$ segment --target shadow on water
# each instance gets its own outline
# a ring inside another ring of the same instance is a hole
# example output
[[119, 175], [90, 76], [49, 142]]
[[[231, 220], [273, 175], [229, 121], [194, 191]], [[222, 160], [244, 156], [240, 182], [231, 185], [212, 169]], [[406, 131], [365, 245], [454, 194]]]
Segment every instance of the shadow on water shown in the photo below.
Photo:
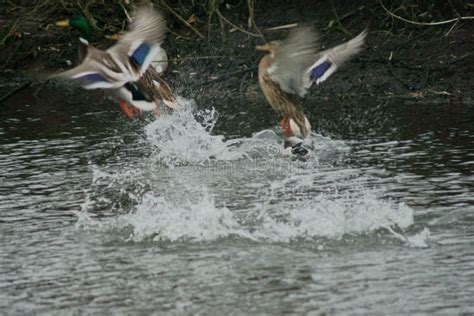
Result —
[[474, 288], [468, 277], [473, 270], [472, 237], [474, 138], [472, 119], [473, 105], [448, 100], [387, 99], [308, 100], [308, 115], [315, 128], [315, 151], [307, 162], [292, 161], [281, 149], [281, 139], [274, 126], [276, 119], [263, 100], [222, 100], [217, 104], [200, 100], [193, 110], [155, 120], [151, 115], [133, 122], [127, 121], [113, 101], [100, 94], [71, 90], [67, 87], [47, 85], [37, 99], [28, 88], [3, 103], [0, 115], [0, 219], [1, 233], [0, 307], [8, 312], [57, 311], [88, 313], [111, 311], [120, 313], [161, 311], [193, 313], [203, 311], [273, 313], [341, 312], [358, 313], [390, 310], [396, 312], [472, 312]]

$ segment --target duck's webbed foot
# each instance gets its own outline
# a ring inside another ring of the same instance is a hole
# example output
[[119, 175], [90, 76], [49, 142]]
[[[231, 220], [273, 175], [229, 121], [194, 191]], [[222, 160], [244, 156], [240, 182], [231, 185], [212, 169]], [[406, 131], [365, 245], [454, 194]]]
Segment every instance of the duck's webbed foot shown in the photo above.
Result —
[[155, 105], [154, 112], [156, 116], [156, 117], [160, 117], [161, 115], [161, 113], [159, 107], [159, 101], [158, 97], [155, 97], [154, 100]]
[[136, 115], [140, 113], [140, 110], [126, 103], [124, 100], [120, 99], [119, 101], [119, 105], [122, 110], [126, 116], [130, 119], [134, 118]]

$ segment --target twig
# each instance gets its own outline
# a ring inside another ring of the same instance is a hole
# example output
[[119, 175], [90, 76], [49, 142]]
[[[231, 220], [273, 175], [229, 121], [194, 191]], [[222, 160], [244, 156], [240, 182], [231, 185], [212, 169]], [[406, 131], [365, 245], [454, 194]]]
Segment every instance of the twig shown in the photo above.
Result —
[[120, 5], [126, 16], [129, 23], [133, 22], [132, 21], [132, 19], [125, 7], [121, 1], [120, 4]]
[[257, 32], [266, 43], [267, 41], [264, 36], [260, 29], [255, 22], [256, 21], [253, 21], [253, 25], [255, 29]]
[[453, 30], [456, 26], [458, 24], [459, 20], [457, 20], [448, 31], [445, 35], [445, 37], [449, 37], [448, 36]]
[[89, 4], [86, 4], [84, 7], [79, 0], [78, 2], [77, 2], [77, 3], [82, 13], [88, 20], [93, 28], [99, 31], [103, 32], [106, 29], [104, 28], [100, 28], [97, 24], [96, 20], [92, 14], [88, 9], [89, 8]]
[[457, 17], [461, 17], [460, 13], [459, 13], [452, 3], [451, 0], [448, 0], [449, 3], [454, 12], [455, 12]]
[[0, 102], [2, 102], [6, 100], [15, 94], [26, 88], [30, 86], [32, 82], [31, 81], [27, 81], [18, 87], [7, 93], [0, 98]]
[[448, 24], [462, 20], [473, 20], [474, 16], [462, 16], [448, 20], [436, 22], [417, 22], [403, 18], [393, 13], [386, 8], [382, 2], [382, 0], [378, 0], [383, 9], [391, 16], [395, 18], [410, 24], [425, 26], [431, 26]]
[[450, 93], [446, 91], [437, 91], [430, 89], [428, 89], [426, 90], [434, 94], [439, 95], [454, 96], [455, 94]]
[[183, 23], [196, 33], [200, 38], [204, 39], [206, 37], [201, 33], [189, 23], [175, 11], [167, 4], [163, 1], [162, 0], [161, 4], [165, 7], [174, 15]]
[[210, 59], [245, 59], [248, 57], [244, 56], [228, 56], [223, 55], [219, 56], [197, 56], [181, 57], [177, 57], [169, 59], [152, 60], [154, 61], [152, 62], [176, 62], [186, 60], [191, 60]]
[[288, 24], [274, 27], [266, 28], [265, 31], [273, 31], [277, 30], [293, 28], [298, 26], [298, 23], [291, 23], [293, 24]]
[[247, 5], [249, 14], [248, 19], [248, 28], [250, 29], [254, 24], [254, 1], [252, 0], [247, 0]]
[[341, 21], [334, 6], [333, 2], [332, 0], [330, 1], [335, 17], [336, 17], [336, 21], [340, 29], [347, 35], [352, 36], [352, 34], [346, 29], [342, 26]]
[[167, 27], [167, 31], [172, 34], [176, 37], [176, 39], [182, 38], [186, 40], [191, 40], [191, 38], [189, 37], [184, 36], [177, 33], [168, 28]]
[[221, 13], [218, 9], [215, 11], [219, 17], [234, 28], [240, 31], [241, 32], [246, 34], [250, 36], [257, 37], [262, 37], [261, 35], [249, 32], [239, 27], [231, 22], [221, 14]]
[[211, 11], [209, 14], [208, 19], [208, 28], [207, 32], [208, 30], [207, 38], [208, 42], [210, 41], [210, 37], [212, 25], [212, 19], [214, 12], [215, 11]]
[[252, 71], [256, 70], [256, 67], [251, 67], [246, 69], [237, 71], [236, 72], [228, 73], [215, 79], [211, 79], [200, 83], [197, 83], [196, 86], [201, 86], [216, 82], [222, 82], [222, 78], [226, 78], [243, 73], [251, 72]]
[[242, 76], [239, 88], [240, 102], [243, 103], [243, 98], [244, 92], [243, 94], [244, 86], [244, 85], [249, 74], [249, 72], [244, 72], [246, 73]]
[[339, 20], [342, 21], [364, 9], [365, 9], [365, 5], [363, 5], [361, 6], [356, 9], [341, 16]]
[[39, 97], [39, 95], [40, 93], [47, 84], [49, 81], [49, 79], [47, 79], [43, 81], [39, 86], [33, 93], [34, 98], [35, 97]]
[[[241, 58], [241, 59], [246, 58], [248, 57], [240, 56], [229, 56], [220, 55], [216, 56], [199, 56], [183, 57], [179, 57], [170, 59], [169, 61], [191, 60], [208, 59], [219, 59], [223, 58], [232, 59], [237, 59]], [[160, 62], [155, 60], [154, 60], [156, 62]], [[163, 60], [161, 61], [165, 61], [167, 60]]]
[[0, 45], [3, 46], [9, 37], [13, 34], [14, 34], [16, 28], [20, 20], [20, 18], [18, 18], [13, 25], [9, 31], [2, 40], [2, 43], [1, 41]]
[[[339, 18], [339, 22], [340, 22], [357, 13], [360, 11], [361, 11], [365, 8], [364, 4], [356, 9], [345, 14], [340, 17]], [[324, 30], [328, 30], [330, 28], [334, 25], [334, 20], [331, 20], [328, 25]], [[336, 16], [337, 18], [337, 15]]]

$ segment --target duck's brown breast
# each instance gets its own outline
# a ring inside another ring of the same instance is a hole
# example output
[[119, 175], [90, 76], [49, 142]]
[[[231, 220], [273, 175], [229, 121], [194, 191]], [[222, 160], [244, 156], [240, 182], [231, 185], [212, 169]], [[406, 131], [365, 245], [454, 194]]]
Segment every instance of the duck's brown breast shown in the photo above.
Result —
[[268, 53], [260, 60], [258, 73], [260, 86], [267, 100], [275, 111], [283, 116], [287, 116], [295, 120], [295, 121], [299, 126], [304, 136], [309, 132], [306, 127], [304, 121], [304, 115], [302, 106], [297, 102], [293, 102], [294, 97], [290, 97], [286, 92], [282, 90], [280, 86], [276, 81], [272, 80], [268, 73], [268, 69], [271, 65], [273, 57]]

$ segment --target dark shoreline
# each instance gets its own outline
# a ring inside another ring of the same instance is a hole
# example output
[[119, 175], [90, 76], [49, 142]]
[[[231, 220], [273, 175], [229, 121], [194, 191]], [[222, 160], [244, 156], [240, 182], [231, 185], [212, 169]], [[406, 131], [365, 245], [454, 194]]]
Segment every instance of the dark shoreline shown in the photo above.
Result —
[[[452, 102], [472, 105], [474, 94], [472, 87], [474, 44], [473, 22], [466, 21], [438, 26], [423, 26], [411, 25], [387, 15], [375, 1], [370, 7], [365, 1], [341, 2], [321, 1], [307, 6], [303, 0], [293, 2], [290, 6], [284, 1], [269, 2], [257, 1], [254, 8], [255, 22], [267, 41], [286, 36], [287, 30], [267, 31], [268, 28], [302, 21], [314, 23], [321, 33], [321, 42], [324, 47], [340, 43], [368, 27], [367, 49], [341, 69], [326, 83], [317, 89], [313, 89], [309, 99], [322, 103], [329, 99], [342, 102], [358, 98], [389, 99], [393, 98], [410, 99], [417, 102]], [[217, 19], [213, 20], [211, 32], [207, 33], [208, 27], [205, 14], [196, 10], [191, 12], [197, 17], [191, 29], [168, 12], [170, 33], [164, 45], [172, 61], [167, 71], [166, 78], [178, 94], [196, 99], [199, 104], [212, 104], [218, 109], [222, 99], [232, 99], [245, 109], [249, 104], [264, 103], [256, 78], [257, 64], [261, 55], [253, 47], [263, 42], [262, 38], [249, 35], [245, 32], [255, 33], [258, 29], [246, 27], [248, 20], [247, 8], [243, 3], [235, 6], [229, 5], [220, 10], [242, 30], [235, 29], [229, 24], [220, 26]], [[40, 97], [40, 92], [48, 75], [67, 67], [68, 62], [75, 63], [77, 34], [56, 29], [52, 23], [62, 17], [52, 9], [53, 16], [41, 16], [34, 20], [22, 21], [21, 10], [12, 10], [7, 6], [2, 11], [3, 26], [0, 31], [5, 43], [0, 49], [0, 54], [4, 57], [0, 69], [0, 98], [6, 103], [21, 91], [35, 92]], [[106, 47], [114, 42], [104, 37], [113, 33], [108, 31], [94, 33], [93, 44]], [[474, 10], [461, 2], [457, 3], [460, 14], [469, 15]], [[10, 37], [5, 36], [18, 21], [22, 22], [17, 34]], [[433, 7], [431, 20], [439, 17], [440, 8]], [[206, 37], [201, 39], [196, 33], [196, 29]], [[271, 109], [266, 109], [264, 115], [271, 115]], [[427, 13], [418, 8], [419, 16]], [[120, 12], [112, 21], [120, 20]], [[18, 15], [6, 17], [11, 11]]]

